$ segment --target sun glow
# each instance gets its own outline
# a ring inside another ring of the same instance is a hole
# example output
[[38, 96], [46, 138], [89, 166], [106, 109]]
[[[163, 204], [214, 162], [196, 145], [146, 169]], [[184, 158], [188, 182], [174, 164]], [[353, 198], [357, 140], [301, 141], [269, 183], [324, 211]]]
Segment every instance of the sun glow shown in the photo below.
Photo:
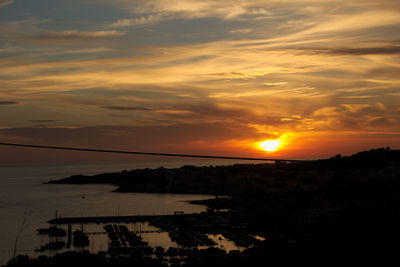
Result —
[[260, 142], [258, 145], [262, 150], [270, 152], [275, 151], [280, 147], [281, 143], [281, 141], [279, 140], [265, 140], [267, 141]]

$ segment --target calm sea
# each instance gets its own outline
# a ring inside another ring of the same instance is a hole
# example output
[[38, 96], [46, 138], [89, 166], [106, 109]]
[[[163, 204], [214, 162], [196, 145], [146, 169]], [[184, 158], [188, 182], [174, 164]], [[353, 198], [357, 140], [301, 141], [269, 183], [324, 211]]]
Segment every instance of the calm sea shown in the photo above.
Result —
[[50, 180], [62, 178], [77, 174], [95, 174], [107, 172], [118, 172], [125, 169], [129, 170], [138, 168], [179, 167], [187, 164], [200, 166], [217, 165], [228, 165], [234, 163], [228, 161], [186, 160], [163, 160], [136, 160], [132, 162], [114, 163], [55, 165], [0, 166], [0, 264], [4, 264], [9, 260], [13, 253], [16, 237], [21, 228], [24, 218], [28, 217], [17, 244], [17, 253], [35, 255], [33, 251], [44, 242], [43, 237], [36, 235], [36, 229], [47, 227], [46, 221], [55, 217], [56, 210], [61, 217], [80, 216], [142, 215], [171, 214], [175, 211], [183, 211], [187, 213], [197, 213], [205, 210], [205, 206], [193, 205], [183, 202], [189, 200], [206, 199], [213, 196], [200, 195], [153, 194], [139, 193], [115, 193], [111, 192], [115, 187], [107, 185], [48, 185], [43, 183]]

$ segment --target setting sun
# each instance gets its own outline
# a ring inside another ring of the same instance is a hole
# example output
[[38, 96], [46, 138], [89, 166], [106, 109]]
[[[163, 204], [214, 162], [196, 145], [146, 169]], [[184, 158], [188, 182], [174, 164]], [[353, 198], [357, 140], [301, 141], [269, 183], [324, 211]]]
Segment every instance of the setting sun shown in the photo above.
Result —
[[278, 140], [267, 140], [260, 143], [259, 142], [259, 146], [262, 150], [270, 152], [275, 151], [279, 148], [281, 142]]

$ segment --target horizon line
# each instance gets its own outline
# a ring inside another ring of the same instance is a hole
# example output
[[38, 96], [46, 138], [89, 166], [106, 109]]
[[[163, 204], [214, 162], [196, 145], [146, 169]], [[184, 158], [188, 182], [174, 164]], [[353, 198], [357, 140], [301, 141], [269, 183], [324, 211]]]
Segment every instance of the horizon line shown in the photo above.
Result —
[[94, 152], [104, 153], [125, 154], [146, 155], [159, 156], [176, 157], [199, 158], [226, 159], [242, 160], [257, 161], [264, 161], [287, 162], [304, 162], [308, 160], [290, 159], [263, 158], [245, 157], [222, 156], [208, 155], [181, 154], [175, 153], [171, 153], [149, 152], [133, 151], [115, 150], [97, 149], [87, 148], [74, 147], [52, 146], [38, 145], [28, 144], [10, 143], [6, 143], [0, 142], [1, 147], [2, 146], [27, 147], [28, 148], [37, 148], [57, 150], [66, 150], [75, 151]]

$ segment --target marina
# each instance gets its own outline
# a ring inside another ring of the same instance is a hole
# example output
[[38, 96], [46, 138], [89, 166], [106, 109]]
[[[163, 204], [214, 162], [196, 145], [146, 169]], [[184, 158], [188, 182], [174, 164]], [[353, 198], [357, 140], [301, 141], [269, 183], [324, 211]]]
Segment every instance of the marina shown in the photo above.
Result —
[[[41, 255], [60, 253], [89, 251], [98, 255], [107, 255], [112, 258], [123, 256], [157, 258], [166, 264], [181, 262], [198, 253], [207, 254], [209, 249], [216, 249], [230, 253], [239, 253], [259, 242], [263, 237], [256, 237], [249, 234], [243, 240], [243, 233], [248, 231], [247, 226], [228, 223], [230, 215], [228, 211], [216, 212], [206, 212], [187, 214], [180, 211], [169, 215], [127, 216], [74, 217], [57, 217], [48, 221], [50, 228], [42, 228], [40, 235], [47, 233], [49, 242], [42, 245], [35, 251]], [[57, 232], [67, 232], [62, 236], [54, 236], [49, 229], [57, 229]], [[248, 242], [243, 246], [237, 246], [235, 241], [243, 241]], [[234, 238], [235, 242], [228, 238]]]
[[[29, 214], [29, 216], [16, 245], [16, 253], [23, 253], [33, 257], [39, 255], [51, 255], [68, 250], [75, 249], [72, 243], [68, 246], [68, 225], [59, 225], [67, 234], [57, 237], [66, 243], [60, 250], [61, 244], [47, 245], [54, 240], [49, 240], [48, 232], [52, 225], [46, 222], [55, 218], [55, 210], [58, 210], [58, 218], [83, 216], [94, 217], [111, 217], [130, 214], [138, 216], [142, 214], [173, 214], [177, 209], [186, 213], [198, 213], [206, 210], [205, 206], [188, 204], [187, 200], [206, 199], [213, 197], [206, 195], [187, 195], [132, 193], [113, 193], [115, 187], [108, 185], [47, 185], [43, 183], [56, 178], [67, 177], [72, 174], [77, 173], [94, 174], [100, 172], [117, 171], [139, 163], [119, 164], [105, 164], [79, 165], [29, 166], [16, 168], [12, 167], [0, 166], [1, 177], [0, 182], [0, 193], [2, 197], [0, 201], [0, 213], [5, 215], [0, 222], [0, 226], [3, 231], [0, 243], [0, 265], [5, 263], [12, 257], [16, 236], [20, 229], [22, 220]], [[168, 239], [168, 234], [164, 232], [160, 233], [149, 233], [141, 233], [154, 246], [161, 245], [167, 247], [176, 245]], [[89, 242], [95, 235], [94, 243], [85, 248], [95, 253], [107, 249], [107, 238], [105, 234], [89, 235]], [[84, 232], [105, 232], [102, 224], [84, 224]], [[81, 223], [72, 224], [72, 231], [81, 229]], [[146, 225], [142, 225], [141, 230], [145, 231]], [[45, 246], [43, 252], [40, 246]], [[154, 161], [152, 164], [161, 164]], [[54, 247], [58, 249], [48, 250]]]

